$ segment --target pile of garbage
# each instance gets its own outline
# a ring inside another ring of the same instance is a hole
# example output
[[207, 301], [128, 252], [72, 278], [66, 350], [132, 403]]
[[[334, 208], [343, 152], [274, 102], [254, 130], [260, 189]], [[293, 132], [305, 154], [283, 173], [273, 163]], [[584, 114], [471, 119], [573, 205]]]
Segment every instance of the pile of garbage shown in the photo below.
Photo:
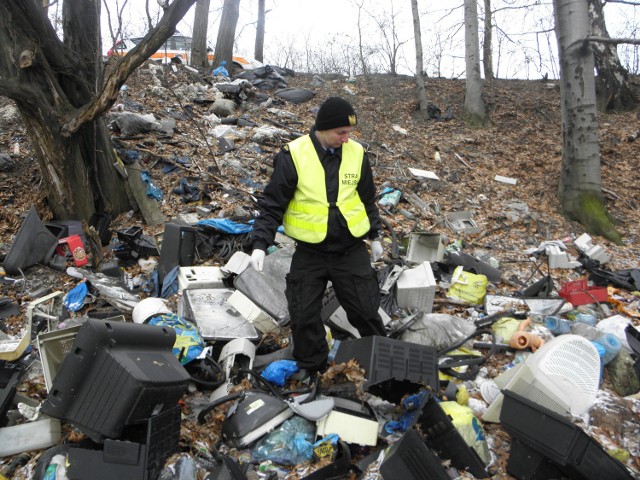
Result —
[[[167, 82], [149, 82], [161, 106], [177, 100], [206, 108], [207, 140], [215, 139], [217, 155], [206, 164], [192, 152], [204, 146], [195, 139], [176, 141], [177, 132], [193, 121], [188, 110], [158, 121], [124, 89], [111, 117], [121, 170], [135, 190], [141, 215], [115, 219], [99, 213], [87, 223], [43, 221], [35, 208], [28, 211], [3, 255], [0, 308], [0, 473], [8, 478], [210, 478], [364, 479], [427, 478], [639, 478], [640, 307], [640, 269], [610, 270], [610, 252], [587, 234], [543, 243], [520, 253], [524, 260], [515, 266], [470, 243], [488, 233], [469, 210], [444, 208], [436, 201], [424, 200], [424, 190], [388, 185], [378, 195], [385, 228], [385, 258], [376, 267], [382, 297], [381, 314], [389, 336], [360, 338], [328, 286], [321, 311], [332, 362], [319, 377], [303, 377], [293, 359], [284, 282], [294, 248], [291, 239], [279, 234], [260, 274], [250, 267], [248, 234], [261, 184], [255, 170], [267, 175], [270, 166], [262, 160], [303, 130], [299, 117], [281, 106], [305, 104], [315, 96], [307, 89], [286, 90], [285, 72], [269, 67], [232, 81], [184, 82], [168, 91]], [[179, 65], [161, 67], [150, 64], [136, 75], [157, 77], [173, 68], [176, 75], [200, 77], [204, 74]], [[434, 172], [409, 167], [408, 176], [423, 187], [440, 181]], [[531, 215], [525, 203], [512, 202], [505, 214], [514, 225]], [[419, 217], [430, 219], [431, 228], [415, 228]], [[257, 118], [268, 113], [268, 126]], [[177, 216], [174, 204], [185, 207]]]

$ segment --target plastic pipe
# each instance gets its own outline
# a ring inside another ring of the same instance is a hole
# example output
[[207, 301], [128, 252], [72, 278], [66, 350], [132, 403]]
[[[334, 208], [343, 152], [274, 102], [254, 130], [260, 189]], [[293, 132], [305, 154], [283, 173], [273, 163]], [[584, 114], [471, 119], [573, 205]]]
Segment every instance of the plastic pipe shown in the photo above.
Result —
[[538, 336], [529, 332], [518, 331], [513, 333], [509, 342], [509, 347], [516, 349], [525, 349], [530, 348], [534, 352], [544, 344], [544, 340]]

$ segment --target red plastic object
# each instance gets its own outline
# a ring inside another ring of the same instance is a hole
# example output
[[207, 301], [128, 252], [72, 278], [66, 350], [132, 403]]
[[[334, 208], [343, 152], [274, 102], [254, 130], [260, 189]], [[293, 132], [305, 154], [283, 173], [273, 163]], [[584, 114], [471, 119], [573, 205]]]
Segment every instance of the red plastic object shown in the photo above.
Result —
[[87, 265], [88, 261], [84, 245], [81, 239], [80, 235], [73, 235], [58, 240], [58, 246], [56, 250], [58, 254], [64, 256], [65, 254], [63, 247], [63, 245], [67, 245], [76, 265], [76, 266], [80, 266]]
[[578, 280], [576, 281], [568, 282], [563, 285], [558, 294], [574, 306], [589, 304], [599, 302], [606, 302], [608, 299], [608, 292], [606, 287], [590, 286], [588, 285], [587, 280]]

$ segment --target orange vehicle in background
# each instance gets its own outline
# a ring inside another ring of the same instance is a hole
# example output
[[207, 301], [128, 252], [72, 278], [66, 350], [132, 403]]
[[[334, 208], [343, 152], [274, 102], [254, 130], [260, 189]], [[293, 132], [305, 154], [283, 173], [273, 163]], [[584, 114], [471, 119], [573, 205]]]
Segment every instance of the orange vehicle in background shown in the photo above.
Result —
[[[174, 58], [178, 58], [183, 63], [189, 64], [191, 52], [191, 37], [179, 35], [174, 35], [165, 42], [161, 48], [151, 55], [150, 59], [163, 63], [169, 63]], [[124, 56], [141, 41], [144, 37], [133, 37], [118, 40], [113, 48], [108, 51], [107, 56]], [[253, 69], [258, 68], [263, 65], [255, 60], [243, 57], [235, 54], [232, 58], [234, 67], [238, 69]], [[213, 51], [208, 47], [208, 56], [209, 64], [212, 65], [214, 58]]]

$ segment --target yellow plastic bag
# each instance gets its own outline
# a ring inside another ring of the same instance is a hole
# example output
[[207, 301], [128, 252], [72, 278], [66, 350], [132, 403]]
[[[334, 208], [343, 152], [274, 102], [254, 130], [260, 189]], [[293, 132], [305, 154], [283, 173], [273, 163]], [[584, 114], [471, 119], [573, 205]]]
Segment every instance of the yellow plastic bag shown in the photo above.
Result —
[[447, 293], [448, 298], [455, 300], [471, 304], [482, 304], [486, 293], [486, 288], [488, 284], [488, 280], [486, 276], [463, 271], [463, 266], [458, 266], [454, 271], [452, 278], [451, 285]]
[[480, 423], [469, 407], [461, 405], [454, 401], [444, 401], [439, 404], [445, 413], [451, 417], [453, 424], [468, 445], [476, 451], [484, 463], [488, 464], [491, 459], [484, 431]]

